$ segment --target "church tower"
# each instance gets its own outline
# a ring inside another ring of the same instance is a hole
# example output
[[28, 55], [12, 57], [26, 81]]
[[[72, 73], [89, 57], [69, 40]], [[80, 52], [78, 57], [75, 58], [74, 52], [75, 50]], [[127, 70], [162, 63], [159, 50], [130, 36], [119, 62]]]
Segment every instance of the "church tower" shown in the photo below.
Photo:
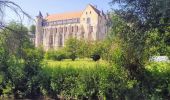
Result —
[[36, 36], [35, 43], [35, 47], [39, 47], [43, 45], [43, 17], [40, 11], [38, 16], [36, 16]]

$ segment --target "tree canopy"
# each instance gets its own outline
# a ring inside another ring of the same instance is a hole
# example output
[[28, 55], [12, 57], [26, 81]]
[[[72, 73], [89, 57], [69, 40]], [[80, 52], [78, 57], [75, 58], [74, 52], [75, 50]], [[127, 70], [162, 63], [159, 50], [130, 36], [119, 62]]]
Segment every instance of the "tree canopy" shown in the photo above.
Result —
[[137, 18], [142, 25], [146, 26], [148, 26], [144, 28], [154, 28], [165, 27], [170, 25], [170, 1], [168, 0], [112, 0], [112, 4], [118, 4], [120, 8], [117, 12], [122, 15], [122, 17], [126, 18], [128, 22], [129, 21], [133, 21], [134, 23], [134, 15]]

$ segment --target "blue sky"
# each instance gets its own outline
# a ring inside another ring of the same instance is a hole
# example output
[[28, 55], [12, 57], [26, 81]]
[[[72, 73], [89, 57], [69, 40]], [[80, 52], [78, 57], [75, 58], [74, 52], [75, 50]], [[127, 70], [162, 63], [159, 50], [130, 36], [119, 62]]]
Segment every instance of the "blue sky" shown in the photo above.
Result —
[[[10, 0], [12, 1], [19, 5], [23, 10], [29, 14], [34, 18], [35, 18], [35, 16], [39, 13], [37, 12], [41, 11], [43, 15], [46, 15], [47, 12], [50, 14], [66, 12], [74, 11], [78, 11], [82, 10], [89, 4], [96, 5], [99, 10], [104, 10], [102, 11], [107, 12], [107, 10], [111, 10], [111, 8], [109, 4], [109, 2], [112, 0]], [[6, 15], [8, 15], [10, 20], [14, 20], [15, 19], [16, 21], [16, 16], [15, 18], [13, 13], [12, 15], [12, 13], [8, 11]]]

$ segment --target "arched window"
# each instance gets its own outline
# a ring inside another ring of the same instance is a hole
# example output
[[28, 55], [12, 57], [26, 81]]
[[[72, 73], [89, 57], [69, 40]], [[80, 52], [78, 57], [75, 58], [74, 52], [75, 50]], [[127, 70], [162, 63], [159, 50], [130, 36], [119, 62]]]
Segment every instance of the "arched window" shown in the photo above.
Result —
[[72, 25], [71, 30], [71, 32], [74, 32], [74, 27]]
[[49, 39], [49, 45], [51, 49], [53, 46], [53, 36], [54, 35], [50, 34]]
[[59, 34], [59, 46], [63, 46], [63, 38], [62, 34]]
[[56, 27], [56, 29], [56, 34], [58, 31]]

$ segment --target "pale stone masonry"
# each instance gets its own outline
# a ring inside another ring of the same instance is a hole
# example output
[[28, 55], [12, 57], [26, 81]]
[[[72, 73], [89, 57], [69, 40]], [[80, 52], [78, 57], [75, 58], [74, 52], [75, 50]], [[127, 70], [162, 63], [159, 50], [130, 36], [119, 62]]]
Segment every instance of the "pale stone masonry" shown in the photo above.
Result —
[[106, 22], [107, 24], [107, 18], [103, 11], [99, 11], [98, 9], [93, 6], [89, 4], [83, 11], [78, 12], [74, 12], [59, 14], [48, 15], [48, 13], [46, 17], [43, 17], [40, 11], [39, 14], [36, 18], [36, 35], [35, 46], [37, 47], [41, 46], [46, 50], [52, 49], [56, 49], [60, 47], [63, 47], [66, 40], [70, 37], [74, 37], [78, 39], [83, 39], [89, 41], [103, 40], [106, 36], [107, 30]]

